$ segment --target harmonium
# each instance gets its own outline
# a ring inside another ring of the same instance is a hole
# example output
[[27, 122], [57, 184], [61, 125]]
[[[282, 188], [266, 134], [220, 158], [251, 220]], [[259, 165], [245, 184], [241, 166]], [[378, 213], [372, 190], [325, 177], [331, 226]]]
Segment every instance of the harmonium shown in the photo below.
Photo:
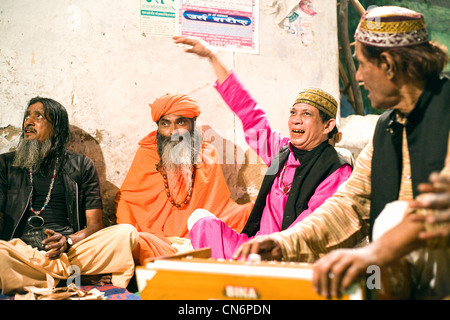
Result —
[[[210, 258], [210, 249], [203, 249], [186, 253], [147, 261], [143, 266], [136, 267], [136, 278], [141, 300], [193, 300], [226, 299], [287, 300], [321, 300], [325, 298], [314, 292], [312, 285], [312, 264], [268, 261], [254, 261], [244, 262], [232, 260], [219, 260]], [[340, 298], [344, 300], [363, 300], [363, 293], [360, 285], [354, 285]]]

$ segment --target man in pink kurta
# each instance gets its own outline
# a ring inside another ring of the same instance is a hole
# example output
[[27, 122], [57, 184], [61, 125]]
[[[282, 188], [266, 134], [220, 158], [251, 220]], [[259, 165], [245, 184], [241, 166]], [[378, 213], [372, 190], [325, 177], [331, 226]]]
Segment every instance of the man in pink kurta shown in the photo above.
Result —
[[195, 249], [210, 247], [213, 258], [231, 258], [234, 252], [241, 244], [258, 235], [274, 233], [290, 227], [302, 220], [334, 193], [337, 189], [351, 175], [352, 167], [342, 159], [328, 142], [328, 138], [335, 134], [335, 120], [337, 109], [337, 103], [333, 97], [320, 89], [309, 88], [300, 92], [291, 109], [288, 124], [291, 137], [285, 137], [271, 128], [265, 113], [242, 85], [235, 74], [226, 69], [210, 49], [201, 40], [184, 37], [175, 37], [176, 42], [193, 46], [188, 51], [209, 58], [218, 78], [215, 86], [226, 103], [242, 122], [247, 143], [269, 167], [252, 211], [242, 233], [237, 233], [218, 218], [201, 209], [194, 212], [189, 221], [191, 243]]

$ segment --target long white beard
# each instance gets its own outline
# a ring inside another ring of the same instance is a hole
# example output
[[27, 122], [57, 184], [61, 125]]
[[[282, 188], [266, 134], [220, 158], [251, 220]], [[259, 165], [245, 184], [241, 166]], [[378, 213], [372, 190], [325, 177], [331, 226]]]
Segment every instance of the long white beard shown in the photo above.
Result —
[[[192, 172], [196, 157], [198, 154], [201, 144], [201, 133], [195, 128], [192, 134], [188, 132], [182, 135], [173, 135], [169, 137], [165, 137], [161, 135], [157, 134], [158, 151], [161, 158], [161, 164], [163, 165], [167, 175], [168, 175], [169, 181], [181, 176], [185, 183], [186, 188], [188, 189], [192, 182]], [[180, 137], [182, 138], [180, 142]]]
[[38, 171], [41, 164], [44, 159], [49, 153], [51, 149], [52, 145], [50, 139], [46, 139], [45, 141], [41, 142], [37, 140], [26, 140], [21, 138], [15, 152], [15, 157], [13, 162], [13, 166], [22, 168], [27, 169], [31, 168], [35, 171]]

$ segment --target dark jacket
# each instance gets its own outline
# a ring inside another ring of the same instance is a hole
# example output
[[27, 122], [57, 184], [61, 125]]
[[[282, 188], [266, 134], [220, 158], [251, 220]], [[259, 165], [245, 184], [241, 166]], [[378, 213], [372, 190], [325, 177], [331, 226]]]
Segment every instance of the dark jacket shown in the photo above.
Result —
[[[67, 154], [67, 159], [63, 167], [62, 172], [65, 189], [68, 219], [74, 230], [76, 232], [86, 227], [86, 210], [102, 208], [102, 202], [98, 174], [92, 160], [85, 156], [80, 154], [68, 151]], [[8, 241], [21, 235], [15, 234], [20, 223], [28, 207], [31, 196], [31, 184], [28, 171], [23, 169], [12, 166], [14, 156], [14, 152], [0, 154], [0, 213], [3, 213], [3, 225], [1, 228], [0, 239]]]
[[[418, 195], [417, 187], [420, 183], [427, 182], [431, 173], [435, 171], [441, 171], [445, 164], [450, 127], [450, 82], [448, 78], [429, 80], [415, 107], [407, 116], [406, 129], [411, 165], [411, 175], [414, 198]], [[396, 110], [388, 110], [381, 115], [376, 126], [373, 139], [373, 149], [371, 185], [372, 190], [371, 201], [370, 222], [371, 230], [375, 220], [387, 203], [397, 200], [400, 188], [402, 164], [402, 143], [403, 125], [396, 122]]]
[[[308, 202], [314, 193], [317, 187], [331, 174], [347, 162], [340, 157], [334, 148], [326, 141], [311, 151], [306, 153], [300, 161], [301, 165], [296, 168], [292, 185], [285, 207], [284, 212], [281, 230], [287, 229], [296, 219], [302, 212], [308, 208]], [[259, 231], [261, 219], [266, 202], [266, 198], [274, 182], [275, 178], [280, 171], [287, 160], [291, 151], [288, 144], [280, 149], [272, 161], [267, 172], [272, 174], [266, 174], [264, 178], [259, 192], [251, 213], [242, 232], [250, 237], [255, 235]]]

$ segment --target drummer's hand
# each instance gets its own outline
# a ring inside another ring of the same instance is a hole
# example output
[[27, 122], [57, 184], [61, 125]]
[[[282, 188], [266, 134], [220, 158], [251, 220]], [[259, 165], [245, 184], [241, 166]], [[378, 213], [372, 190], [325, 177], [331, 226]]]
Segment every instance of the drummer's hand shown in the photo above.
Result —
[[235, 252], [232, 259], [237, 260], [246, 261], [248, 256], [251, 254], [259, 254], [262, 260], [281, 260], [282, 256], [281, 246], [278, 242], [269, 236], [258, 236], [241, 245]]
[[367, 248], [361, 248], [359, 249], [337, 249], [332, 251], [314, 263], [312, 283], [313, 285], [313, 289], [319, 294], [329, 299], [332, 298], [340, 298], [345, 291], [363, 274], [365, 273], [370, 265], [375, 264], [373, 260], [373, 256]]
[[177, 44], [181, 44], [190, 46], [191, 47], [185, 49], [185, 52], [197, 54], [199, 56], [203, 57], [212, 58], [216, 54], [212, 47], [205, 41], [200, 38], [193, 37], [187, 36], [174, 36], [173, 38], [175, 43]]
[[434, 225], [443, 224], [431, 231], [424, 231], [419, 234], [421, 239], [427, 239], [441, 237], [450, 237], [450, 177], [441, 175], [434, 173], [430, 175], [430, 182], [419, 184], [418, 189], [421, 193], [416, 199], [410, 202], [410, 208], [420, 208], [440, 210], [438, 214], [425, 216], [417, 214], [413, 216], [415, 221], [422, 221]]

